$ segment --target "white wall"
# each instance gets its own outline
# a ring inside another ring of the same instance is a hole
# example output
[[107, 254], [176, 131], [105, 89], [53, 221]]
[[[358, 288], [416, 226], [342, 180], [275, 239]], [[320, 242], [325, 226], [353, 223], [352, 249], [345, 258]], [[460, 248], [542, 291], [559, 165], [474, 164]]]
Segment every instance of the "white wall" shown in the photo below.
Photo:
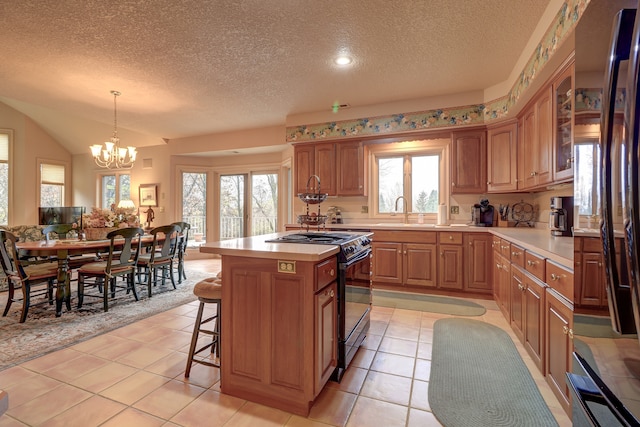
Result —
[[28, 117], [5, 104], [0, 103], [0, 129], [8, 129], [13, 130], [13, 165], [12, 172], [13, 192], [10, 206], [9, 225], [38, 224], [38, 214], [39, 200], [37, 199], [39, 182], [37, 184], [37, 159], [51, 160], [64, 163], [71, 169], [72, 158], [65, 148], [60, 145]]

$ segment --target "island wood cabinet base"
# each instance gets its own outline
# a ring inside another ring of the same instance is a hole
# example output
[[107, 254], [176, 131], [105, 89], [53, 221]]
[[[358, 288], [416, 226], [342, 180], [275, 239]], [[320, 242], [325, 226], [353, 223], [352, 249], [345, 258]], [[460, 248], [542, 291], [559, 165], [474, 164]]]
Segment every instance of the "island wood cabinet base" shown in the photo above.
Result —
[[[327, 316], [318, 316], [316, 312], [318, 279], [316, 266], [320, 263], [295, 261], [295, 270], [291, 272], [278, 272], [278, 260], [222, 255], [223, 292], [221, 343], [221, 389], [223, 393], [301, 415], [307, 416], [315, 398], [322, 389], [328, 378], [327, 372], [331, 366], [320, 366], [327, 360], [336, 367], [336, 345], [331, 346], [331, 340], [338, 341], [335, 336], [322, 337], [326, 328]], [[318, 338], [325, 339], [332, 354], [321, 360], [316, 349]], [[324, 299], [322, 305], [325, 312], [332, 313], [326, 306], [331, 302]], [[331, 284], [322, 283], [323, 289], [335, 286], [335, 279]], [[324, 325], [318, 325], [317, 318], [322, 319]]]

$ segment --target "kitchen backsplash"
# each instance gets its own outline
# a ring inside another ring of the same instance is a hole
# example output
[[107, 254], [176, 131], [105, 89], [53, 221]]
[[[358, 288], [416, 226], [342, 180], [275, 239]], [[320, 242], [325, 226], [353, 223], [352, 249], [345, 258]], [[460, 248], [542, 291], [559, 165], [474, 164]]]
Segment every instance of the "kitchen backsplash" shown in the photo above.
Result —
[[[471, 208], [483, 198], [488, 199], [490, 204], [497, 210], [501, 204], [511, 206], [522, 201], [533, 204], [535, 212], [535, 227], [548, 227], [548, 221], [550, 210], [550, 198], [556, 196], [573, 196], [573, 185], [565, 185], [555, 189], [536, 193], [492, 194], [455, 195], [450, 197], [448, 206], [459, 206], [459, 214], [449, 214], [448, 223], [471, 223]], [[340, 210], [344, 223], [349, 223], [378, 221], [383, 222], [381, 218], [373, 218], [373, 209], [369, 209], [367, 197], [330, 197], [320, 205], [321, 213], [325, 214], [330, 207], [336, 207]], [[306, 206], [296, 198], [294, 206], [294, 220], [297, 215], [303, 213]], [[411, 222], [415, 222], [418, 215], [412, 215]]]

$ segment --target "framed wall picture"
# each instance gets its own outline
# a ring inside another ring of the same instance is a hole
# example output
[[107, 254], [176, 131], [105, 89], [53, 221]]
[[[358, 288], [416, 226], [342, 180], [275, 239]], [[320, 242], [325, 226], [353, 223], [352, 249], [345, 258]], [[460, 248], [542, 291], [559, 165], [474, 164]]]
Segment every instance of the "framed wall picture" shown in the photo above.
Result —
[[157, 184], [143, 184], [139, 186], [139, 206], [157, 207]]

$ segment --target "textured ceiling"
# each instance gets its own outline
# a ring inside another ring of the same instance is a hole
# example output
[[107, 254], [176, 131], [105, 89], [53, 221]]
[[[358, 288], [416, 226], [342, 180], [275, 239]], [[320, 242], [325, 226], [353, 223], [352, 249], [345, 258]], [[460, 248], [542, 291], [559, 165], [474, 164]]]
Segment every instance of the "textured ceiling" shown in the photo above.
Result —
[[[334, 103], [360, 106], [481, 90], [506, 81], [550, 0], [338, 0], [332, 1], [296, 0], [191, 1], [187, 0], [71, 0], [49, 1], [0, 1], [0, 100], [29, 115], [74, 153], [87, 152], [87, 141], [78, 141], [73, 129], [91, 128], [91, 123], [112, 123], [113, 101], [110, 89], [122, 91], [118, 101], [119, 126], [151, 136], [150, 141], [283, 124], [288, 115], [329, 110]], [[347, 52], [355, 58], [352, 68], [339, 68], [331, 60], [339, 52]]]

